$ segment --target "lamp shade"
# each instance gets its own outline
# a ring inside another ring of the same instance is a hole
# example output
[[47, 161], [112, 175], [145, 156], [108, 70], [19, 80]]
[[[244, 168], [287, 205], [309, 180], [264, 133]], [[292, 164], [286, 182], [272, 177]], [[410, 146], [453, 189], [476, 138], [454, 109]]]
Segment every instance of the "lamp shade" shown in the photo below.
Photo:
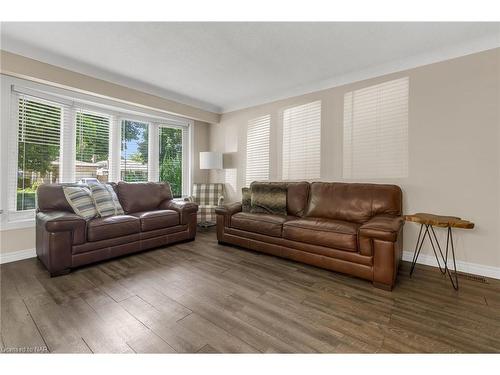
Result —
[[200, 152], [200, 169], [222, 169], [223, 167], [223, 162], [222, 153], [220, 152]]

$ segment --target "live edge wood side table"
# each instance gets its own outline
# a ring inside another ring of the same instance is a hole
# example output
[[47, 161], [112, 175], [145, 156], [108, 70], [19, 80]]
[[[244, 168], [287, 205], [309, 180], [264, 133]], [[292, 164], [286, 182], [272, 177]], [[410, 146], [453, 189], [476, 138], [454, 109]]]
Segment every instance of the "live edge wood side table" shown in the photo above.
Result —
[[[452, 228], [470, 229], [474, 228], [474, 223], [457, 217], [449, 216], [442, 216], [426, 213], [417, 213], [412, 215], [406, 215], [404, 220], [420, 224], [420, 229], [412, 261], [410, 273], [410, 278], [412, 274], [426, 236], [428, 236], [430, 242], [438, 264], [439, 269], [442, 274], [448, 274], [452, 285], [455, 290], [458, 290], [458, 278], [455, 258]], [[434, 230], [434, 227], [438, 227], [447, 228], [446, 252], [444, 256]], [[454, 269], [453, 277], [448, 266], [448, 260], [449, 244], [451, 244], [451, 251]], [[434, 242], [435, 241], [444, 266], [442, 268]], [[425, 226], [425, 230], [422, 237], [422, 232]]]

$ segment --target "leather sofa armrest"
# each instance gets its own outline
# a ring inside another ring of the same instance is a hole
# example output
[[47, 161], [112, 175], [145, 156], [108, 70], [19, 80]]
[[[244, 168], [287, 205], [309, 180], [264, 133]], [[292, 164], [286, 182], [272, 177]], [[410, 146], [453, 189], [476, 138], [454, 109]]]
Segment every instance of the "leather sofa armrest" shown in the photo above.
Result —
[[37, 212], [36, 217], [37, 225], [41, 227], [48, 232], [72, 232], [73, 245], [80, 244], [85, 242], [86, 221], [81, 217], [73, 213], [62, 211], [51, 211], [47, 212]]
[[197, 213], [198, 209], [198, 204], [194, 203], [195, 202], [181, 201], [168, 200], [162, 202], [158, 208], [163, 209], [173, 210], [178, 212], [180, 216], [180, 220], [181, 224], [187, 224], [189, 220], [189, 214]]
[[[242, 211], [242, 206], [241, 202], [237, 202], [235, 203], [222, 205], [215, 208], [215, 211], [218, 216], [222, 218], [221, 222], [223, 223], [224, 227], [229, 227], [230, 225], [231, 216], [237, 213]], [[217, 222], [219, 223], [219, 218]]]
[[404, 217], [396, 216], [379, 215], [372, 218], [364, 224], [359, 228], [359, 236], [367, 237], [391, 242], [396, 242], [399, 234], [404, 224]]
[[237, 203], [227, 204], [223, 205], [215, 208], [215, 210], [216, 214], [232, 216], [234, 214], [242, 211], [242, 206], [241, 202], [235, 202]]

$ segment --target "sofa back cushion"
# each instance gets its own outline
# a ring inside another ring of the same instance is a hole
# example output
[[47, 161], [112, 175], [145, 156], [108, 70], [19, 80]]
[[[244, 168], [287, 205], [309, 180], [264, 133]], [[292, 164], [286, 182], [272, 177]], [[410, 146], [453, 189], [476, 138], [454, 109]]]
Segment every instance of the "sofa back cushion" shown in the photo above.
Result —
[[170, 185], [165, 182], [158, 183], [152, 182], [145, 182], [131, 183], [120, 181], [117, 185], [117, 190], [118, 198], [124, 211], [126, 214], [157, 209], [158, 207], [163, 201], [172, 199], [172, 195]]
[[65, 195], [63, 190], [63, 186], [73, 187], [82, 186], [87, 186], [85, 185], [66, 183], [58, 183], [56, 184], [43, 184], [39, 186], [36, 193], [37, 205], [38, 210], [42, 212], [57, 211], [65, 211], [69, 212], [74, 213], [73, 209], [68, 202]]
[[250, 190], [255, 184], [259, 184], [259, 186], [271, 185], [286, 186], [286, 199], [287, 215], [294, 216], [303, 217], [307, 209], [309, 195], [310, 183], [305, 181], [301, 182], [280, 182], [258, 181], [254, 181], [250, 186]]
[[310, 182], [287, 182], [287, 207], [288, 215], [302, 217], [305, 213], [307, 209], [309, 196], [310, 186]]
[[372, 217], [380, 214], [384, 214], [397, 216], [401, 215], [402, 209], [402, 193], [400, 188], [395, 185], [353, 183], [335, 183], [313, 182], [311, 186], [309, 205], [305, 216], [343, 220], [358, 223], [363, 223], [367, 221]]

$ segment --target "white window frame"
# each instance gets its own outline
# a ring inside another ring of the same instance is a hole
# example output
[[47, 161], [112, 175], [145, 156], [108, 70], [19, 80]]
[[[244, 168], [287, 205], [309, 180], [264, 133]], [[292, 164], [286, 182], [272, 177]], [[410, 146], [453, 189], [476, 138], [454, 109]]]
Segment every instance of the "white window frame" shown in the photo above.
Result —
[[120, 181], [121, 177], [121, 150], [122, 142], [121, 133], [122, 125], [123, 121], [128, 121], [139, 122], [148, 125], [148, 170], [147, 181], [158, 181], [157, 175], [155, 175], [154, 171], [154, 167], [151, 160], [152, 154], [151, 150], [152, 142], [152, 133], [153, 123], [149, 119], [147, 120], [139, 116], [123, 115], [122, 116], [118, 116], [118, 120], [120, 136], [120, 156], [118, 160], [118, 169], [119, 171], [117, 179], [112, 182]]
[[159, 181], [159, 132], [160, 128], [169, 128], [180, 129], [183, 131], [182, 136], [182, 187], [182, 197], [187, 197], [191, 195], [191, 182], [192, 180], [190, 170], [191, 160], [192, 130], [192, 126], [187, 128], [175, 121], [164, 121], [166, 122], [155, 123], [153, 124], [156, 134], [153, 150], [156, 153], [152, 156], [155, 160], [154, 171], [156, 173], [155, 177], [156, 177], [155, 181]]
[[70, 182], [74, 180], [75, 174], [76, 150], [76, 111], [86, 111], [110, 118], [110, 124], [109, 181], [118, 181], [120, 177], [121, 137], [121, 120], [125, 119], [149, 123], [148, 181], [158, 181], [159, 159], [158, 142], [158, 127], [164, 125], [169, 127], [176, 126], [186, 130], [187, 139], [183, 148], [183, 196], [189, 196], [191, 189], [192, 173], [193, 120], [169, 114], [163, 112], [113, 100], [76, 92], [1, 74], [0, 77], [1, 87], [0, 162], [0, 179], [6, 183], [0, 183], [0, 230], [8, 230], [33, 227], [35, 222], [35, 210], [16, 211], [12, 209], [11, 203], [15, 201], [17, 188], [8, 187], [9, 183], [13, 178], [17, 180], [18, 146], [17, 140], [18, 132], [18, 104], [16, 99], [20, 93], [53, 103], [63, 108], [63, 122], [61, 130], [60, 182]]

